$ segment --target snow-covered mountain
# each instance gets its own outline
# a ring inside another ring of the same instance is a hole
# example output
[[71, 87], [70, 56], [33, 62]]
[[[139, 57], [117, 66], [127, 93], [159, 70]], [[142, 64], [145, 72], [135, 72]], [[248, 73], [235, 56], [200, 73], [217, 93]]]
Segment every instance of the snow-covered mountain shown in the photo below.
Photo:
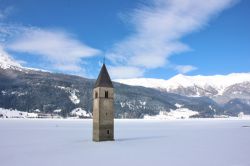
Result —
[[230, 100], [235, 98], [239, 98], [250, 99], [250, 73], [234, 73], [226, 75], [203, 76], [199, 75], [195, 76], [188, 76], [180, 74], [173, 77], [168, 80], [148, 78], [123, 79], [114, 80], [117, 82], [129, 85], [146, 87], [158, 89], [160, 90], [178, 94], [191, 97], [199, 97], [206, 96], [212, 98], [216, 101], [220, 103], [224, 103]]
[[[116, 91], [116, 96], [114, 105], [116, 110], [115, 118], [142, 118], [146, 115], [151, 116], [159, 115], [160, 112], [169, 117], [177, 117], [184, 118], [188, 116], [195, 117], [213, 117], [223, 115], [236, 116], [241, 112], [245, 114], [250, 114], [250, 73], [241, 74], [231, 74], [227, 76], [190, 76], [178, 75], [168, 80], [150, 79], [144, 79], [116, 80], [119, 82], [131, 85], [138, 85], [146, 87], [131, 86], [115, 83], [114, 84]], [[27, 112], [38, 112], [42, 114], [46, 113], [55, 114], [62, 116], [72, 116], [72, 110], [83, 110], [87, 113], [91, 113], [92, 107], [92, 91], [95, 80], [74, 76], [49, 72], [41, 70], [23, 67], [0, 49], [0, 108], [4, 108], [8, 110], [15, 110]], [[84, 112], [80, 111], [76, 111], [76, 116], [85, 116]], [[176, 104], [181, 105], [180, 109]], [[1, 117], [5, 116], [5, 111]]]
[[11, 69], [9, 70], [14, 70], [26, 72], [38, 71], [45, 72], [49, 72], [51, 71], [41, 69], [26, 67], [23, 66], [19, 63], [20, 62], [14, 59], [10, 56], [0, 47], [0, 69], [6, 70]]
[[2, 50], [0, 50], [0, 68], [3, 69], [17, 69], [19, 70], [23, 67], [19, 64], [21, 63], [19, 63], [10, 57], [7, 53]]
[[[54, 114], [66, 117], [69, 116], [85, 116], [84, 112], [90, 114], [92, 110], [92, 91], [95, 80], [74, 76], [48, 72], [26, 68], [17, 63], [6, 54], [1, 54], [0, 81], [0, 108], [3, 108], [7, 110], [16, 110], [26, 112], [32, 112], [42, 114]], [[223, 114], [223, 108], [209, 98], [191, 98], [159, 91], [155, 89], [131, 86], [115, 83], [114, 84], [116, 91], [116, 96], [114, 105], [116, 110], [115, 118], [143, 118], [146, 114], [150, 116], [159, 114], [160, 110], [167, 112], [171, 110], [176, 111], [176, 103], [183, 105], [182, 109], [187, 109], [199, 112], [198, 117], [212, 117], [216, 114]], [[0, 114], [0, 117], [7, 117], [6, 110]], [[237, 111], [234, 115], [238, 115]], [[233, 109], [231, 112], [235, 112]], [[11, 112], [11, 117], [13, 112]]]

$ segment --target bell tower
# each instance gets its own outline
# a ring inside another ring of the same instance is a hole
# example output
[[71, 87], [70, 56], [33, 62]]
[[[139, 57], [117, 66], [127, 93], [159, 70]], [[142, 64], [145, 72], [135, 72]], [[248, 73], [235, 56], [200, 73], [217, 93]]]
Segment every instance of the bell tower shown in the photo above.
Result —
[[114, 90], [113, 85], [105, 65], [104, 63], [103, 65], [96, 81], [95, 86], [93, 90], [93, 141], [98, 141], [96, 142], [103, 141], [107, 141], [114, 140]]

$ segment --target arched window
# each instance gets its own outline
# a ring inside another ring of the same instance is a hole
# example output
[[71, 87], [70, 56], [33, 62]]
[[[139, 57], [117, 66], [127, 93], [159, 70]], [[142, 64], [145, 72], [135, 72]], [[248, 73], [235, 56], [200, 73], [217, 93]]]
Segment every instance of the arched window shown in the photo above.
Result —
[[105, 91], [105, 98], [108, 98], [108, 91]]
[[110, 133], [110, 131], [108, 129], [107, 132], [108, 136]]
[[98, 92], [95, 92], [95, 98], [98, 98]]

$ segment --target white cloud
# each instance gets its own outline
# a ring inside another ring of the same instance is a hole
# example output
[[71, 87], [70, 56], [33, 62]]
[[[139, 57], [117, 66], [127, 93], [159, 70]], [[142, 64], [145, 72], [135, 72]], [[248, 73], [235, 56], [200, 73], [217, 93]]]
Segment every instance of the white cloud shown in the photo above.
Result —
[[[4, 50], [8, 52], [10, 51], [26, 53], [30, 54], [30, 56], [38, 56], [42, 57], [36, 62], [38, 66], [42, 66], [47, 69], [52, 70], [67, 72], [74, 74], [81, 75], [86, 75], [86, 71], [84, 67], [82, 67], [83, 62], [86, 58], [91, 57], [98, 55], [102, 51], [90, 47], [78, 40], [76, 37], [69, 33], [61, 30], [45, 29], [40, 29], [36, 27], [30, 26], [23, 26], [22, 24], [8, 23], [4, 20], [13, 12], [14, 8], [10, 6], [2, 9], [0, 5], [0, 45]], [[23, 61], [19, 60], [19, 62], [25, 65], [26, 63]]]
[[174, 67], [178, 72], [183, 74], [193, 71], [197, 69], [197, 67], [190, 65], [178, 65]]
[[[143, 70], [166, 66], [169, 56], [189, 50], [189, 48], [186, 44], [182, 43], [180, 39], [186, 35], [200, 29], [206, 25], [211, 18], [232, 5], [237, 1], [235, 0], [209, 0], [205, 1], [197, 0], [152, 0], [149, 6], [143, 5], [136, 9], [129, 15], [128, 20], [134, 27], [135, 29], [134, 33], [114, 45], [114, 46], [107, 54], [107, 56], [115, 65], [139, 67]], [[192, 68], [185, 66], [187, 67], [182, 67], [184, 72]], [[133, 72], [131, 76], [133, 78]]]
[[135, 77], [139, 77], [143, 76], [144, 71], [141, 69], [136, 67], [126, 66], [120, 66], [116, 67], [108, 66], [110, 74], [113, 79], [126, 78]]
[[76, 72], [81, 70], [82, 58], [86, 58], [95, 56], [101, 53], [96, 49], [90, 47], [76, 39], [73, 35], [63, 31], [43, 29], [31, 28], [23, 28], [21, 34], [14, 37], [14, 39], [8, 43], [8, 47], [7, 48], [13, 51], [19, 52], [28, 53], [32, 55], [39, 55], [43, 57], [47, 61], [48, 61], [52, 69], [63, 71], [69, 71]]

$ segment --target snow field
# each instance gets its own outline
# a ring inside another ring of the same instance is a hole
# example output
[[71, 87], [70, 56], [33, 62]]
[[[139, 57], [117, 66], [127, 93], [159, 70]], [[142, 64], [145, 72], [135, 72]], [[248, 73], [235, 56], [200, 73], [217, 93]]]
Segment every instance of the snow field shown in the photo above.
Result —
[[6, 166], [12, 166], [23, 165], [27, 166], [40, 165], [57, 166], [104, 165], [134, 166], [142, 165], [149, 166], [153, 165], [162, 166], [234, 166], [238, 165], [243, 166], [250, 166], [250, 120], [201, 120], [174, 120], [170, 121], [148, 120], [115, 120], [115, 137], [116, 141], [106, 142], [92, 142], [92, 120], [43, 120], [21, 119], [5, 119], [0, 121], [0, 157], [1, 165]]

